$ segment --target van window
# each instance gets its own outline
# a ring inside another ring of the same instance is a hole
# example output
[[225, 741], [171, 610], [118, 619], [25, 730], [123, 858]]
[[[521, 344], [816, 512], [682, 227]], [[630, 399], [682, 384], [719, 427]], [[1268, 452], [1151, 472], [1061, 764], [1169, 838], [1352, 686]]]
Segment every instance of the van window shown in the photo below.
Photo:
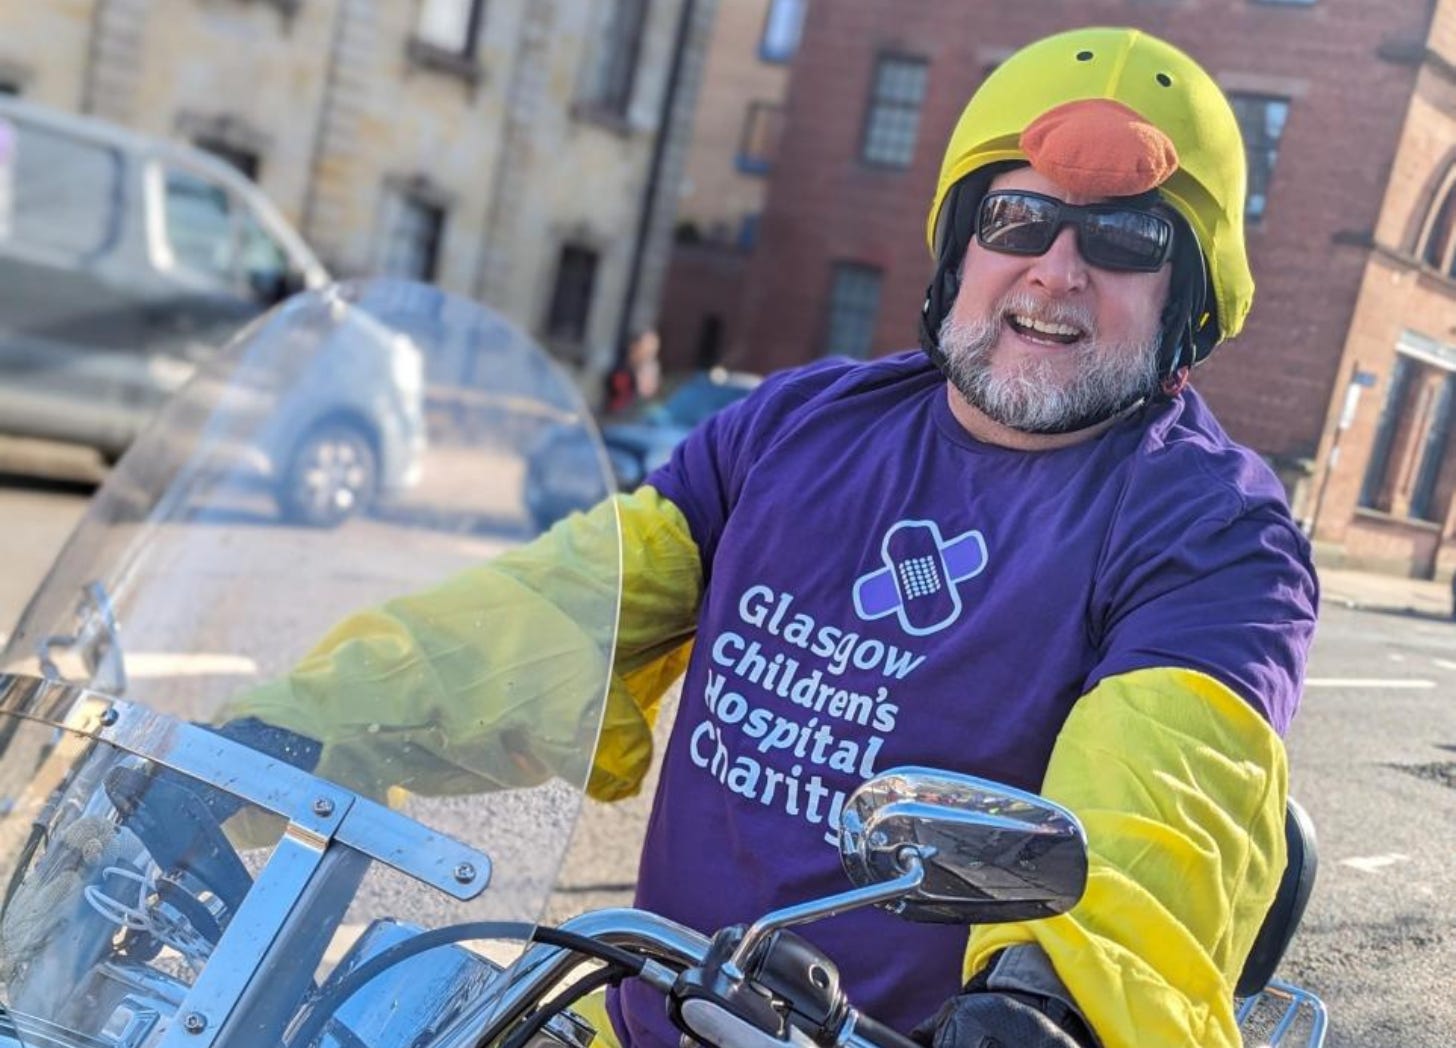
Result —
[[243, 278], [249, 291], [257, 297], [270, 301], [281, 296], [288, 285], [292, 266], [287, 252], [265, 229], [254, 214], [245, 210], [242, 214], [240, 263]]
[[120, 215], [122, 161], [115, 150], [25, 122], [0, 120], [0, 136], [9, 141], [5, 156], [0, 158], [0, 179], [8, 184], [8, 206], [6, 215], [0, 215], [0, 236], [12, 236], [20, 243], [77, 258], [97, 254], [113, 240]]
[[167, 238], [177, 263], [184, 267], [231, 283], [235, 272], [235, 249], [230, 199], [226, 190], [221, 186], [185, 172], [168, 169], [165, 180], [165, 222]]

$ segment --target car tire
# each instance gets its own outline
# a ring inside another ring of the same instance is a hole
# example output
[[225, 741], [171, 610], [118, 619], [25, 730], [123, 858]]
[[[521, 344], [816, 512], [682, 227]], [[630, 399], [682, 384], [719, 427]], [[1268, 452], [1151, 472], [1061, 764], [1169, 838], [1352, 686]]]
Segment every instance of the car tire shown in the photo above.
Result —
[[308, 431], [295, 447], [279, 483], [277, 494], [279, 506], [285, 521], [315, 527], [333, 527], [371, 507], [379, 484], [377, 455], [369, 437], [357, 426], [342, 422], [327, 422]]

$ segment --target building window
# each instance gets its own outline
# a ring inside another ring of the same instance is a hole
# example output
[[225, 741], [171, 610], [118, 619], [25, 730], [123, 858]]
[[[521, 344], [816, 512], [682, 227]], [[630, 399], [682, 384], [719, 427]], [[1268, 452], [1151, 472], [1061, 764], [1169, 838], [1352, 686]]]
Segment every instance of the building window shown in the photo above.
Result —
[[828, 328], [825, 349], [825, 355], [866, 359], [870, 354], [880, 306], [882, 274], [878, 268], [857, 263], [837, 263], [834, 267], [829, 305]]
[[631, 105], [647, 10], [647, 0], [616, 0], [611, 8], [597, 59], [596, 74], [591, 85], [588, 101], [594, 109], [624, 119]]
[[861, 155], [866, 163], [894, 167], [907, 167], [912, 160], [916, 142], [920, 113], [926, 90], [928, 66], [925, 60], [913, 57], [886, 55], [878, 59], [871, 98], [866, 120]]
[[473, 58], [476, 51], [476, 44], [483, 13], [484, 0], [421, 0], [416, 21], [414, 35], [417, 41], [442, 53], [464, 58]]
[[1420, 462], [1410, 500], [1409, 513], [1412, 518], [1428, 520], [1445, 518], [1441, 511], [1438, 518], [1432, 514], [1433, 498], [1443, 465], [1451, 428], [1452, 390], [1456, 375], [1447, 372], [1434, 393], [1434, 400], [1420, 453]]
[[379, 269], [383, 274], [431, 283], [436, 278], [446, 222], [446, 208], [441, 201], [404, 190], [395, 190], [388, 195], [383, 223], [384, 239]]
[[1268, 192], [1277, 157], [1279, 142], [1286, 124], [1289, 108], [1289, 100], [1270, 96], [1230, 93], [1229, 98], [1244, 140], [1248, 165], [1248, 190], [1245, 213], [1246, 220], [1251, 223], [1261, 223], [1266, 209]]
[[768, 11], [759, 50], [760, 57], [765, 61], [779, 63], [790, 62], [797, 51], [801, 38], [808, 0], [771, 0]]
[[546, 323], [546, 334], [549, 339], [576, 343], [582, 342], [586, 334], [599, 260], [598, 252], [580, 245], [569, 244], [563, 246], [558, 263], [557, 272]]
[[1456, 487], [1456, 472], [1449, 468], [1453, 417], [1456, 412], [1456, 365], [1401, 352], [1397, 356], [1388, 379], [1387, 391], [1358, 501], [1362, 507], [1416, 520], [1441, 522]]
[[256, 181], [259, 173], [260, 158], [257, 152], [220, 139], [202, 136], [194, 139], [194, 145], [226, 162], [251, 180]]
[[1451, 269], [1447, 271], [1446, 262], [1450, 255], [1453, 228], [1456, 224], [1456, 181], [1448, 175], [1444, 182], [1444, 187], [1437, 196], [1438, 205], [1434, 209], [1424, 233], [1418, 255], [1425, 265], [1452, 275], [1456, 270], [1456, 259], [1451, 260]]
[[783, 106], [767, 102], [755, 101], [749, 105], [739, 146], [737, 165], [739, 170], [747, 173], [762, 174], [770, 172], [776, 159], [783, 121]]

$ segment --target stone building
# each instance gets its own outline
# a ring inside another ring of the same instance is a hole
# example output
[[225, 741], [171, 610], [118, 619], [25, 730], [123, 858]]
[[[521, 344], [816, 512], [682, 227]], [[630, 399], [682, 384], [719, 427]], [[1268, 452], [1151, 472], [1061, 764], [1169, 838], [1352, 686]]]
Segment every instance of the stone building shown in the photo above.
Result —
[[588, 376], [612, 366], [627, 331], [656, 317], [685, 143], [716, 0], [57, 0], [0, 6], [0, 87], [45, 104], [93, 114], [145, 132], [187, 140], [223, 156], [254, 177], [336, 274], [387, 273], [423, 279], [494, 305]]
[[[1413, 251], [1424, 225], [1403, 240], [1389, 230], [1406, 229], [1391, 211], [1406, 176], [1415, 179], [1411, 197], [1439, 197], [1453, 159], [1443, 151], [1456, 143], [1441, 107], [1453, 87], [1441, 29], [1453, 0], [1085, 0], [1009, 5], [989, 0], [926, 0], [912, 4], [873, 0], [821, 0], [810, 5], [784, 106], [781, 139], [744, 293], [741, 320], [726, 353], [728, 363], [764, 371], [835, 352], [863, 356], [914, 346], [916, 320], [930, 269], [923, 228], [946, 139], [967, 98], [989, 71], [1016, 47], [1057, 30], [1087, 24], [1136, 24], [1186, 49], [1210, 70], [1232, 100], [1245, 134], [1252, 183], [1245, 222], [1258, 290], [1253, 314], [1240, 340], [1222, 348], [1194, 378], [1233, 435], [1261, 451], [1280, 472], [1302, 517], [1309, 517], [1324, 473], [1318, 459], [1351, 369], [1347, 339], [1372, 322], [1365, 312], [1374, 266], [1388, 285], [1391, 250]], [[1332, 481], [1322, 504], [1321, 527], [1325, 538], [1342, 542], [1353, 501]], [[1374, 439], [1346, 433], [1340, 469], [1352, 469]], [[1397, 340], [1383, 329], [1375, 337], [1391, 359]], [[1359, 351], [1361, 369], [1378, 367], [1374, 350]], [[1360, 403], [1361, 413], [1378, 409], [1380, 389]], [[1449, 335], [1445, 324], [1420, 333], [1440, 339]], [[1441, 283], [1429, 265], [1420, 282]], [[1430, 294], [1447, 302], [1445, 286]]]

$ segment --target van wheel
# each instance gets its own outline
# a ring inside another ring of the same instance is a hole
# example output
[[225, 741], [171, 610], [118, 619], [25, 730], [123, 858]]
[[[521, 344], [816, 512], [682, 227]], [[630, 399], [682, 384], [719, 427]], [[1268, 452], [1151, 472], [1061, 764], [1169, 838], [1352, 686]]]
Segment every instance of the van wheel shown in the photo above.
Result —
[[376, 492], [378, 471], [376, 454], [368, 437], [355, 426], [340, 422], [324, 423], [308, 432], [294, 450], [278, 490], [278, 503], [286, 521], [316, 527], [332, 527], [370, 507]]

